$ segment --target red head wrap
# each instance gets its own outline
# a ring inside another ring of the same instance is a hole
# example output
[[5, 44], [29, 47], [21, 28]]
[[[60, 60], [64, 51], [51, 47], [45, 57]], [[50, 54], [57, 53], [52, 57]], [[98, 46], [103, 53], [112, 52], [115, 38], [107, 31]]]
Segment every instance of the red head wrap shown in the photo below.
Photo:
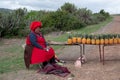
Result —
[[42, 23], [39, 21], [34, 21], [30, 24], [30, 28], [33, 32], [37, 27], [41, 27], [40, 28], [42, 27]]

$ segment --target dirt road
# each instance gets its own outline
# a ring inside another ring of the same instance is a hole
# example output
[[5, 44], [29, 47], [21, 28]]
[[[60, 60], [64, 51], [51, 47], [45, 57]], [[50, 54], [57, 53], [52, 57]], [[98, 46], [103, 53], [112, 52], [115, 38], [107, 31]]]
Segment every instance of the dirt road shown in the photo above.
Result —
[[[88, 45], [86, 46], [85, 47], [85, 51], [87, 59], [87, 62], [84, 64], [83, 64], [81, 68], [76, 68], [74, 65], [75, 60], [78, 58], [79, 54], [79, 47], [75, 46], [66, 46], [64, 49], [60, 50], [59, 49], [59, 54], [61, 55], [57, 56], [61, 59], [65, 60], [67, 63], [63, 65], [66, 66], [71, 72], [71, 74], [64, 78], [59, 77], [54, 75], [47, 75], [36, 73], [36, 70], [21, 70], [16, 72], [12, 72], [5, 74], [0, 75], [0, 80], [120, 80], [120, 46], [109, 46], [105, 48], [105, 65], [101, 65], [103, 64], [99, 62], [99, 59], [98, 46]], [[94, 33], [120, 33], [120, 16], [115, 16], [117, 17], [114, 17], [113, 21], [101, 29]]]

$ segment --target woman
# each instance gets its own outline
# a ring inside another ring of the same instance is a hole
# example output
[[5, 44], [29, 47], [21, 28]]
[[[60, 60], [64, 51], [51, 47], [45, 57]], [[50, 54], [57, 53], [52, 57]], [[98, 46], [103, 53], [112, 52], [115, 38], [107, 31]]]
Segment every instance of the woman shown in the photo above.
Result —
[[47, 63], [48, 62], [52, 62], [50, 63], [55, 62], [55, 56], [54, 58], [55, 54], [54, 50], [50, 47], [48, 47], [46, 42], [41, 32], [40, 33], [41, 26], [42, 28], [42, 23], [39, 21], [33, 21], [30, 26], [30, 30], [31, 30], [30, 34], [27, 36], [26, 41], [26, 45], [24, 55], [24, 57], [26, 68], [29, 68], [29, 65], [32, 64], [36, 64], [43, 63], [44, 67]]

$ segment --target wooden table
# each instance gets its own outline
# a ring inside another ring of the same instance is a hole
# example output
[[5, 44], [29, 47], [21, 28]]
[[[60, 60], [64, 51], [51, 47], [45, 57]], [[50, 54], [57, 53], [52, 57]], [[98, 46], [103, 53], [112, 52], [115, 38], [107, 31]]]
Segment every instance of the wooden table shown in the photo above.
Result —
[[[52, 42], [54, 43], [49, 43], [49, 45], [54, 45], [67, 46], [79, 46], [80, 48], [80, 55], [81, 59], [82, 59], [82, 55], [85, 55], [85, 45], [95, 45], [97, 44], [70, 44], [58, 42]], [[118, 44], [105, 44], [101, 45], [96, 45], [99, 47], [99, 56], [100, 62], [102, 62], [104, 66], [105, 59], [104, 55], [105, 51], [105, 47], [107, 46], [111, 46], [116, 45]], [[82, 60], [81, 60], [81, 61], [82, 61]]]
[[[104, 66], [105, 63], [105, 56], [104, 58], [105, 51], [105, 47], [110, 46], [120, 45], [120, 44], [104, 44], [102, 45], [98, 45], [99, 47], [99, 53], [100, 63], [101, 61]], [[93, 45], [91, 44], [83, 44], [83, 49], [82, 47], [83, 51], [82, 49], [84, 55], [85, 53], [85, 45]]]
[[[82, 45], [81, 44], [67, 44], [67, 43], [57, 43], [57, 42], [56, 43], [49, 43], [49, 45], [55, 45], [58, 46], [59, 45], [59, 46], [79, 46], [81, 48], [79, 49], [80, 50], [80, 54], [79, 57], [81, 57], [81, 59], [82, 59], [82, 55], [84, 54], [82, 53]], [[82, 61], [82, 60], [81, 61]]]
[[81, 44], [83, 45], [82, 52], [83, 50], [83, 55], [85, 55], [85, 45], [95, 45], [99, 47], [99, 57], [101, 63], [102, 61], [104, 65], [104, 54], [102, 59], [102, 52], [103, 52], [101, 48], [102, 48], [101, 45], [91, 44]]
[[105, 56], [104, 58], [105, 51], [105, 47], [109, 46], [113, 46], [120, 45], [120, 44], [103, 44], [105, 45], [101, 45], [101, 50], [102, 48], [101, 52], [102, 50], [102, 56], [103, 66], [105, 62]]

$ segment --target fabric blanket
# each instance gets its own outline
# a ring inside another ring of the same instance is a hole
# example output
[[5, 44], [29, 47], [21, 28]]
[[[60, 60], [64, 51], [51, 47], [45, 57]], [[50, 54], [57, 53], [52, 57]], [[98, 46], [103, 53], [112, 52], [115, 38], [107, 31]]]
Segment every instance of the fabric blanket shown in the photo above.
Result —
[[57, 64], [52, 64], [48, 63], [44, 68], [39, 70], [38, 72], [46, 74], [52, 74], [57, 75], [62, 77], [66, 77], [69, 73], [70, 75], [70, 71], [65, 67], [63, 67]]

